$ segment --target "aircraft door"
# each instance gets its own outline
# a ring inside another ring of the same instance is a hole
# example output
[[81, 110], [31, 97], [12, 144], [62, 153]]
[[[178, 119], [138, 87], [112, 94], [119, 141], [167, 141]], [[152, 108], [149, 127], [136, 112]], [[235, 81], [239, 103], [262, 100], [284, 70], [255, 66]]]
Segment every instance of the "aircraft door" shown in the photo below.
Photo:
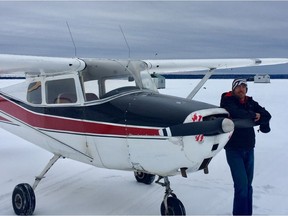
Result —
[[92, 156], [87, 149], [85, 132], [83, 122], [83, 107], [80, 105], [83, 99], [81, 93], [81, 87], [79, 83], [79, 80], [76, 75], [72, 74], [64, 75], [45, 77], [43, 102], [45, 109], [44, 110], [45, 117], [43, 122], [43, 126], [46, 130], [45, 133], [57, 141], [59, 145], [67, 150], [61, 150], [60, 154], [66, 157], [81, 161], [87, 163], [91, 163]]
[[[129, 160], [129, 154], [127, 146], [126, 137], [126, 128], [125, 124], [115, 122], [124, 122], [125, 112], [126, 108], [120, 109], [122, 108], [117, 107], [117, 104], [113, 103], [115, 100], [98, 99], [93, 101], [85, 101], [84, 118], [84, 129], [86, 133], [87, 148], [94, 159], [93, 164], [98, 167], [103, 167], [113, 169], [120, 169], [124, 170], [131, 169], [131, 164]], [[97, 93], [97, 91], [91, 91], [91, 87], [89, 92], [93, 92]]]
[[[87, 144], [88, 148], [91, 152], [94, 158], [93, 164], [99, 167], [103, 167], [111, 169], [115, 169], [126, 170], [131, 169], [131, 164], [129, 158], [129, 154], [127, 145], [126, 124], [117, 124], [109, 122], [100, 121], [101, 117], [106, 119], [110, 118], [114, 114], [109, 115], [109, 113], [113, 113], [115, 109], [109, 102], [102, 104], [94, 104], [90, 106], [86, 106], [85, 111], [85, 119], [91, 119], [86, 122], [84, 120], [84, 125], [86, 133]], [[100, 119], [98, 120], [90, 120], [92, 119]]]

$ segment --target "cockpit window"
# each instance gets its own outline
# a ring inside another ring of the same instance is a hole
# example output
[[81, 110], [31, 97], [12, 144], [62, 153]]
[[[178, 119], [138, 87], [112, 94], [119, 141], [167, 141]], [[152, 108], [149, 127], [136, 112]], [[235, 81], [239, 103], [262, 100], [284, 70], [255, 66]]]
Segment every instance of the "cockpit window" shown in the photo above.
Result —
[[145, 89], [153, 91], [158, 92], [153, 81], [152, 80], [150, 75], [147, 70], [147, 66], [144, 62], [140, 61], [126, 61], [106, 60], [84, 59], [87, 64], [86, 69], [81, 72], [80, 77], [82, 85], [85, 101], [89, 101], [87, 94], [92, 94], [97, 96], [97, 99], [94, 95], [94, 100], [111, 97], [111, 96], [130, 91]]
[[111, 77], [113, 78], [106, 79], [105, 82], [105, 87], [106, 93], [111, 91], [115, 89], [117, 89], [122, 87], [135, 86], [136, 88], [136, 84], [134, 79], [133, 78], [131, 82], [128, 77], [122, 77], [124, 78], [118, 77], [114, 77], [116, 78]]
[[40, 104], [42, 103], [41, 86], [41, 82], [39, 81], [35, 82], [33, 82], [29, 84], [27, 91], [27, 101], [33, 104]]
[[98, 80], [89, 80], [85, 82], [83, 82], [84, 95], [84, 99], [86, 102], [91, 101], [98, 100], [99, 98], [99, 87]]
[[148, 89], [152, 90], [157, 91], [157, 89], [154, 82], [152, 81], [151, 76], [147, 71], [141, 71], [140, 73], [143, 87], [144, 89]]
[[72, 103], [76, 103], [77, 101], [77, 97], [75, 83], [73, 78], [67, 78], [69, 79], [51, 80], [46, 82], [46, 100], [47, 104], [55, 104]]

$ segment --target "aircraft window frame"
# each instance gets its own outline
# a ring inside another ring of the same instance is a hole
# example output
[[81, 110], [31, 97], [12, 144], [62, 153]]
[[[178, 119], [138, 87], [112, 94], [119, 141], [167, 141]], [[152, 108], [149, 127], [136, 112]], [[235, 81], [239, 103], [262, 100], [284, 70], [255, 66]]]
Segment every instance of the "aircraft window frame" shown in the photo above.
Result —
[[34, 81], [30, 83], [29, 84], [27, 88], [27, 94], [26, 96], [27, 102], [34, 104], [42, 104], [43, 99], [42, 96], [42, 82], [40, 81]]
[[74, 77], [66, 77], [68, 78], [56, 79], [52, 79], [46, 80], [45, 85], [45, 100], [48, 105], [63, 104], [74, 104], [78, 102], [78, 99], [76, 85]]

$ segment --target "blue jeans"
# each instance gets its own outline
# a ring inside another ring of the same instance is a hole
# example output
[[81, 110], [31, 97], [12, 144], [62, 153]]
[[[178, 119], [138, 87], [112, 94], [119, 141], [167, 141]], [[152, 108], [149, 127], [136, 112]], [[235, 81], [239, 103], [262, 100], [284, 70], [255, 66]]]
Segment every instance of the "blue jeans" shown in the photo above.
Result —
[[226, 149], [226, 156], [228, 164], [230, 168], [234, 184], [234, 194], [233, 211], [233, 215], [252, 215], [252, 202], [253, 191], [252, 184], [254, 169], [254, 149], [248, 150], [230, 150]]

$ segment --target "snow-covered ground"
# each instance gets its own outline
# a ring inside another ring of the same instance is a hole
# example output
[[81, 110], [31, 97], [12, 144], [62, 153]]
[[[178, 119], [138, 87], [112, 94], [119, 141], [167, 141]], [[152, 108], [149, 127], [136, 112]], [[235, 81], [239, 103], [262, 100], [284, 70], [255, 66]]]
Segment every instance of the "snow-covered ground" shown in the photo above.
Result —
[[[159, 209], [164, 195], [164, 188], [156, 184], [148, 185], [140, 184], [135, 181], [133, 173], [129, 172], [101, 169], [67, 159], [61, 159], [52, 168], [36, 189], [36, 206], [35, 215], [133, 215], [156, 215], [161, 213]], [[268, 134], [256, 133], [257, 141], [255, 152], [254, 201], [254, 215], [288, 215], [288, 180], [287, 161], [288, 143], [285, 137], [288, 132], [286, 126], [288, 122], [288, 101], [287, 90], [288, 80], [271, 80], [271, 84], [261, 84], [249, 83], [249, 94], [272, 114], [271, 127], [272, 131]], [[188, 215], [230, 215], [232, 210], [233, 185], [229, 169], [225, 159], [225, 152], [221, 151], [211, 162], [209, 168], [210, 173], [206, 176], [202, 171], [188, 175], [187, 179], [177, 176], [170, 178], [172, 188], [184, 205]], [[24, 182], [32, 184], [35, 176], [39, 174], [53, 155], [1, 129], [0, 160], [0, 215], [14, 215], [11, 202], [12, 191], [15, 185]], [[221, 93], [230, 89], [232, 80], [209, 80], [195, 97], [195, 99], [218, 105]], [[199, 80], [166, 80], [166, 89], [160, 90], [161, 93], [169, 94], [186, 97]], [[0, 80], [0, 86], [16, 81]]]

